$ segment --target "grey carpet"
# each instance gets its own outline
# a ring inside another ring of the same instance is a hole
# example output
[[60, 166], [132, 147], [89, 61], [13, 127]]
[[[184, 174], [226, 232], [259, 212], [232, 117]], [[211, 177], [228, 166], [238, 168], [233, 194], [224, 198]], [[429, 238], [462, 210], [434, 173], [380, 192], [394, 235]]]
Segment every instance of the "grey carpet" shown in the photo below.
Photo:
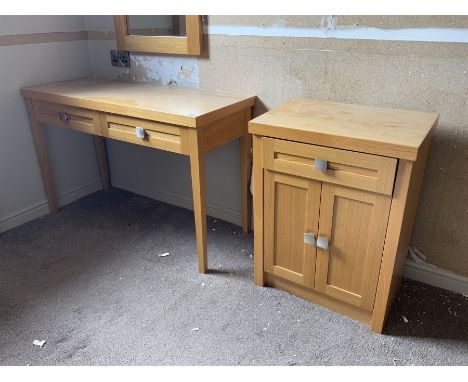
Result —
[[[366, 325], [276, 289], [255, 287], [252, 281], [253, 259], [253, 236], [240, 234], [240, 227], [212, 218], [208, 220], [209, 275], [198, 274], [192, 212], [119, 190], [99, 192], [67, 206], [56, 216], [46, 216], [0, 235], [0, 365], [348, 365], [468, 365], [468, 298], [406, 279], [382, 335], [372, 334]], [[43, 348], [32, 346], [33, 339], [48, 340]], [[171, 253], [166, 257], [158, 257], [165, 252]]]

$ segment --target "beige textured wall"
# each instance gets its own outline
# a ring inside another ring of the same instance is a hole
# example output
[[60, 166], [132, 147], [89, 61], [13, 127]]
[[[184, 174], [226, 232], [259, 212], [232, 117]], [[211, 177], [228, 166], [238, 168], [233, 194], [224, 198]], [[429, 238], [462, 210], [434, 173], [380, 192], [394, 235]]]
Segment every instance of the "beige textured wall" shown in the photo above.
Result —
[[468, 161], [468, 44], [321, 39], [264, 37], [217, 36], [209, 35], [209, 58], [199, 60], [200, 87], [258, 94], [259, 101], [255, 116], [293, 97], [306, 97], [353, 103], [439, 112], [440, 116], [439, 126], [434, 135], [414, 232], [414, 244], [428, 259], [429, 263], [468, 277], [468, 172], [466, 168]]
[[[383, 41], [376, 39], [362, 40], [353, 39], [214, 35], [209, 33], [207, 57], [198, 59], [200, 87], [258, 94], [255, 116], [293, 97], [306, 97], [354, 103], [436, 112], [440, 113], [440, 123], [434, 135], [413, 237], [415, 246], [427, 257], [429, 263], [468, 277], [468, 172], [466, 168], [468, 161], [468, 43], [401, 41]], [[264, 27], [341, 29], [376, 28], [382, 32], [418, 28], [442, 28], [468, 32], [468, 18], [463, 16], [337, 16], [333, 18], [322, 16], [207, 16], [208, 26], [249, 26]], [[238, 179], [237, 142], [217, 151], [209, 161], [208, 180], [208, 200], [230, 210], [238, 211], [240, 207], [236, 183]], [[158, 187], [171, 193], [190, 197], [184, 188], [189, 186], [189, 181], [175, 183], [171, 173], [179, 171], [187, 177], [186, 164], [170, 155], [144, 152], [145, 160], [150, 161], [161, 170], [168, 165], [172, 172], [163, 174], [165, 181], [155, 181]], [[113, 41], [90, 41], [90, 56], [93, 73], [116, 75], [105, 56]], [[114, 145], [111, 151], [114, 175], [140, 181], [124, 163], [126, 158], [139, 155], [135, 149]], [[110, 16], [87, 18], [88, 31], [101, 30], [98, 25], [110, 24]], [[217, 178], [217, 174], [224, 174], [223, 184]]]

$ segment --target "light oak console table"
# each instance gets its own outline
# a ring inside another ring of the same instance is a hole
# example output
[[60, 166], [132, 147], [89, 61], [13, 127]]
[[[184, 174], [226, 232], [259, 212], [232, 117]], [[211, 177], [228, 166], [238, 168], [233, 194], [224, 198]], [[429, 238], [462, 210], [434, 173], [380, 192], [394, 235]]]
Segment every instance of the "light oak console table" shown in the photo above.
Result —
[[103, 138], [109, 138], [186, 155], [190, 158], [199, 271], [203, 273], [207, 271], [207, 243], [204, 154], [240, 137], [242, 220], [243, 233], [250, 229], [250, 205], [248, 189], [251, 164], [250, 156], [251, 146], [250, 136], [247, 131], [247, 124], [251, 116], [251, 109], [257, 99], [253, 96], [245, 97], [219, 92], [166, 87], [130, 82], [90, 78], [22, 88], [21, 92], [25, 100], [49, 206], [51, 213], [58, 213], [58, 206], [49, 161], [43, 125], [52, 125], [94, 135], [101, 179], [104, 188], [109, 189], [110, 185], [105, 147]]

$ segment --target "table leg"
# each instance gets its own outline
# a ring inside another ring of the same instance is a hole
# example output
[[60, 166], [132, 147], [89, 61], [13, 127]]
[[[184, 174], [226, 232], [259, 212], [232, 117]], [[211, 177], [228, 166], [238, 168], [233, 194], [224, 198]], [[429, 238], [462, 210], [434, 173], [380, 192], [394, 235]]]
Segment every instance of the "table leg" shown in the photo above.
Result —
[[244, 135], [240, 137], [241, 172], [241, 197], [242, 219], [242, 230], [244, 234], [251, 230], [251, 209], [252, 201], [249, 187], [252, 167], [251, 154], [252, 141], [251, 136], [248, 132], [247, 128], [247, 124], [250, 119], [251, 113], [250, 108], [246, 110], [245, 133]]
[[39, 123], [36, 120], [31, 99], [25, 99], [26, 106], [28, 114], [34, 143], [40, 167], [44, 188], [48, 202], [50, 213], [57, 214], [58, 210], [58, 204], [53, 182], [53, 178], [51, 169], [49, 163], [47, 144], [43, 126]]
[[207, 238], [206, 215], [206, 191], [205, 172], [204, 153], [200, 143], [198, 135], [199, 133], [197, 129], [190, 128], [189, 131], [190, 153], [190, 158], [194, 211], [196, 234], [198, 256], [199, 272], [202, 273], [206, 273], [208, 269], [207, 252]]
[[104, 190], [110, 190], [110, 183], [108, 167], [106, 151], [105, 145], [104, 138], [98, 136], [94, 136], [94, 139], [97, 157], [101, 182]]

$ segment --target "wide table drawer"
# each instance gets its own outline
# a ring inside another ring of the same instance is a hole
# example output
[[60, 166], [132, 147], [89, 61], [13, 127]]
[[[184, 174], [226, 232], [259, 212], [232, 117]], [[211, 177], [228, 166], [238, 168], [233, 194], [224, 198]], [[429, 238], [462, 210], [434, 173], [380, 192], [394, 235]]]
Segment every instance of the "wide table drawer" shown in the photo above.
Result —
[[33, 101], [33, 107], [35, 115], [37, 121], [41, 123], [67, 128], [81, 132], [97, 135], [101, 135], [101, 131], [98, 112], [80, 108], [59, 104], [42, 101]]
[[397, 163], [397, 159], [375, 155], [344, 150], [271, 138], [263, 138], [264, 162], [264, 167], [271, 170], [317, 180], [356, 188], [388, 195], [392, 194]]
[[177, 153], [188, 154], [188, 138], [186, 132], [187, 127], [184, 127], [135, 118], [122, 116], [111, 114], [101, 113], [101, 128], [103, 136], [124, 141]]

